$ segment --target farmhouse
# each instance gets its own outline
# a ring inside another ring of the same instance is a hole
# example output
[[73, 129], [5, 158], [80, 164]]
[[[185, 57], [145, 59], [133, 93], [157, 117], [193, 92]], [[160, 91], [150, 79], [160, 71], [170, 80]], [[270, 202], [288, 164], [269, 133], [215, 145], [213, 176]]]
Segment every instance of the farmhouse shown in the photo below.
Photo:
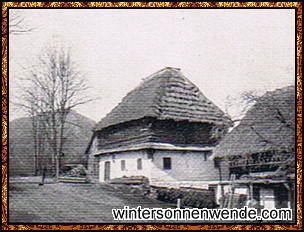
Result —
[[253, 99], [255, 103], [248, 111], [238, 126], [225, 136], [214, 150], [212, 158], [217, 165], [223, 185], [223, 192], [231, 187], [231, 181], [234, 188], [230, 189], [232, 194], [242, 190], [248, 197], [249, 201], [254, 202], [261, 207], [271, 208], [294, 207], [295, 169], [295, 90], [294, 86], [291, 86], [269, 92], [259, 98]]
[[201, 93], [199, 89], [184, 76], [179, 69], [167, 67], [144, 79], [140, 85], [124, 97], [121, 103], [116, 106], [111, 112], [96, 125], [93, 135], [86, 152], [88, 156], [88, 171], [92, 179], [101, 182], [111, 181], [116, 178], [138, 176], [148, 177], [150, 183], [164, 185], [181, 182], [194, 181], [208, 182], [218, 180], [219, 174], [215, 168], [213, 162], [208, 159], [212, 153], [213, 149], [232, 124], [230, 119], [216, 106]]

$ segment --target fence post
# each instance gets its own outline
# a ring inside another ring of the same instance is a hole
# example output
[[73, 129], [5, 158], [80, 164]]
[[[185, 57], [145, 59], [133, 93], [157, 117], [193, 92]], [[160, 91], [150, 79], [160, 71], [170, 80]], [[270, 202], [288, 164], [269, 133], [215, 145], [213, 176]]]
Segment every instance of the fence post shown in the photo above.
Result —
[[181, 200], [180, 198], [177, 198], [177, 208], [180, 208], [180, 204]]

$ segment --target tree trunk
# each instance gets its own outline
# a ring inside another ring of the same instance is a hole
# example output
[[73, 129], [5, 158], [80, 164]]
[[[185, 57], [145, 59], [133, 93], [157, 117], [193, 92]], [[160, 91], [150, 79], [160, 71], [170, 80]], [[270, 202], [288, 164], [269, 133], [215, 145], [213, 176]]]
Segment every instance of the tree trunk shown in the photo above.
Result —
[[56, 154], [55, 163], [56, 177], [57, 181], [60, 175], [60, 158], [58, 154]]

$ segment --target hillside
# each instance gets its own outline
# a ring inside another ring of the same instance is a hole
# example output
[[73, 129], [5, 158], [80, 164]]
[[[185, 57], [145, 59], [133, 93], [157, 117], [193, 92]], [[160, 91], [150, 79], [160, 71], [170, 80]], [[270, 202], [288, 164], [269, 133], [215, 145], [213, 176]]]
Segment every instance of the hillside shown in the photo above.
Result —
[[[36, 174], [35, 173], [34, 142], [32, 132], [31, 117], [23, 117], [9, 122], [9, 164], [9, 175], [12, 176], [18, 175], [27, 176]], [[62, 158], [62, 164], [86, 164], [87, 161], [84, 153], [88, 143], [92, 135], [92, 128], [96, 125], [94, 121], [74, 111], [71, 111], [67, 119], [64, 147], [63, 149], [64, 155]], [[50, 167], [52, 167], [52, 152], [47, 140], [42, 153], [43, 154], [41, 159], [43, 163], [45, 163]]]

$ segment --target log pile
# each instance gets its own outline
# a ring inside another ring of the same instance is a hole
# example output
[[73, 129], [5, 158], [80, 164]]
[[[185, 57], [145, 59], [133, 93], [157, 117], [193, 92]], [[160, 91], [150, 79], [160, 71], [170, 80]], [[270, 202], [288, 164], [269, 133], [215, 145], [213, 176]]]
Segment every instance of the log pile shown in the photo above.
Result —
[[88, 182], [87, 175], [87, 171], [84, 166], [80, 164], [76, 167], [72, 169], [67, 172], [62, 174], [58, 179], [59, 182], [78, 183], [86, 183]]

